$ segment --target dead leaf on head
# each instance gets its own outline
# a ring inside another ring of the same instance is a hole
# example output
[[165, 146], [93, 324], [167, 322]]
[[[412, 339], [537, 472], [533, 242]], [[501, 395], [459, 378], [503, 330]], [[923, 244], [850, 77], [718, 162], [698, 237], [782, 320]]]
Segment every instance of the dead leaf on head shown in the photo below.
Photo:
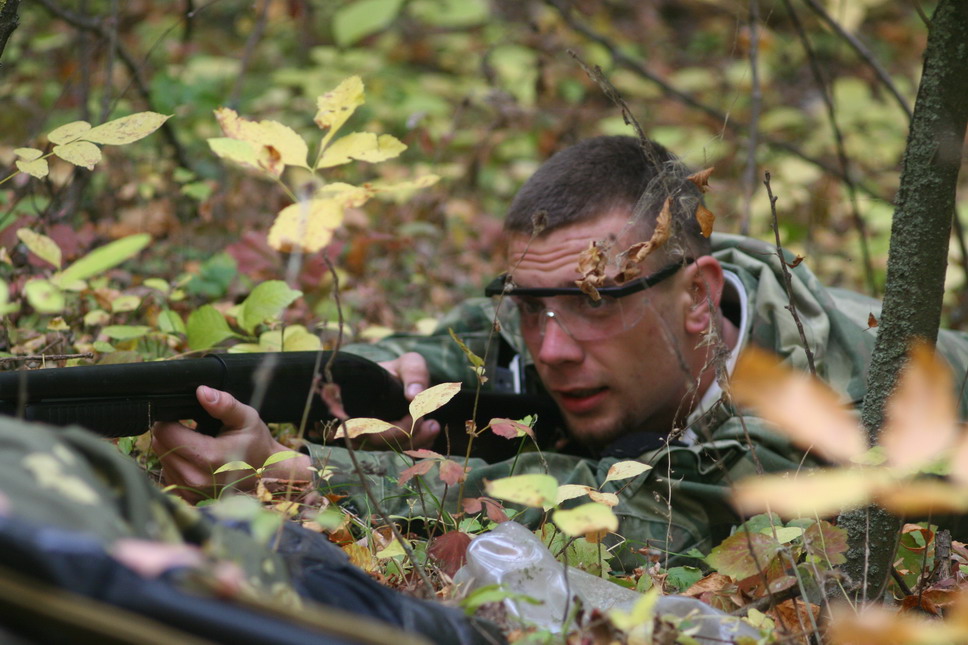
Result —
[[605, 268], [607, 259], [603, 250], [603, 245], [597, 241], [591, 241], [588, 247], [579, 255], [577, 272], [583, 276], [574, 283], [584, 292], [595, 301], [600, 299], [597, 288], [603, 286], [605, 279]]
[[699, 190], [704, 193], [709, 190], [708, 180], [716, 167], [710, 167], [689, 175], [686, 179], [694, 183]]
[[702, 235], [707, 238], [712, 234], [715, 215], [702, 204], [700, 203], [697, 207], [695, 216], [700, 226]]

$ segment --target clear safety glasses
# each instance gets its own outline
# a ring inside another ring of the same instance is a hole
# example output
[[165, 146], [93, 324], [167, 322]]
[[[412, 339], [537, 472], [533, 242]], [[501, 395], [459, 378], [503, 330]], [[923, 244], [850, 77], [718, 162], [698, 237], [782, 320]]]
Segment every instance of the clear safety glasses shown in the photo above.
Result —
[[620, 286], [598, 287], [600, 299], [596, 301], [576, 287], [528, 288], [514, 285], [507, 274], [500, 275], [485, 288], [485, 295], [495, 297], [508, 297], [515, 307], [509, 307], [504, 302], [498, 309], [503, 324], [507, 324], [505, 316], [509, 313], [515, 312], [519, 314], [522, 334], [525, 338], [536, 337], [543, 338], [548, 321], [553, 320], [576, 341], [591, 341], [604, 339], [629, 329], [641, 320], [649, 306], [648, 299], [642, 297], [628, 298], [668, 279], [694, 260], [684, 259], [668, 265], [653, 274], [630, 281]]

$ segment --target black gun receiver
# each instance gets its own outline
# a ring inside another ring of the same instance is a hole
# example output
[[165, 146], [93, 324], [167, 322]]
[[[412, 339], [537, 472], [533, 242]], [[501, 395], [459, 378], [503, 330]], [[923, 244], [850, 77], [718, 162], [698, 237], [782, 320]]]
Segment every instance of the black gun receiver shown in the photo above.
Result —
[[[200, 384], [228, 392], [244, 403], [255, 404], [263, 421], [300, 423], [309, 401], [308, 425], [334, 417], [315, 390], [323, 380], [315, 377], [329, 363], [334, 383], [339, 384], [344, 408], [350, 416], [375, 417], [392, 422], [409, 414], [401, 383], [379, 365], [365, 358], [342, 352], [285, 352], [267, 353], [212, 354], [199, 358], [140, 363], [83, 366], [0, 373], [0, 414], [58, 425], [78, 424], [108, 438], [143, 434], [155, 421], [197, 420], [199, 431], [215, 435], [221, 425], [197, 403], [195, 391]], [[476, 400], [478, 426], [484, 426], [492, 417], [517, 418], [537, 412], [547, 430], [558, 423], [557, 411], [547, 398], [532, 395], [502, 394], [462, 390], [451, 402], [430, 416], [449, 428], [451, 450], [467, 444], [464, 423], [471, 418]]]

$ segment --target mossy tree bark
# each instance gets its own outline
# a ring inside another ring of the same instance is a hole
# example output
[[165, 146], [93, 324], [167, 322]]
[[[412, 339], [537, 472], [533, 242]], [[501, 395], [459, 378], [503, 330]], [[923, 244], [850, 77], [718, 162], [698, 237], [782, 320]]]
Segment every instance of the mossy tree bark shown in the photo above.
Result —
[[[931, 20], [923, 70], [904, 156], [891, 233], [884, 302], [861, 419], [874, 442], [883, 423], [885, 402], [893, 390], [910, 343], [917, 338], [935, 344], [940, 323], [944, 283], [957, 184], [968, 119], [968, 0], [941, 0]], [[872, 598], [880, 594], [890, 575], [897, 544], [901, 520], [875, 507], [841, 515], [840, 522], [850, 532], [847, 571], [852, 580], [863, 583], [863, 597]]]

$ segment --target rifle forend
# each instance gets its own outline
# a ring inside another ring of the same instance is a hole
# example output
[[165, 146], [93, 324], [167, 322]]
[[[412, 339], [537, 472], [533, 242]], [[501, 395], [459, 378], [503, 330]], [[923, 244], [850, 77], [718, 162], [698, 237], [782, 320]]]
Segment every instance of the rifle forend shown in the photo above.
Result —
[[[308, 402], [310, 422], [333, 418], [326, 405], [315, 392], [317, 371], [330, 359], [330, 352], [286, 352], [266, 354], [213, 354], [201, 358], [139, 363], [72, 367], [0, 373], [0, 413], [57, 425], [79, 424], [107, 438], [143, 434], [156, 421], [197, 420], [200, 431], [215, 435], [220, 426], [197, 402], [195, 391], [200, 384], [229, 392], [239, 400], [256, 407], [264, 421], [299, 423]], [[374, 416], [388, 420], [400, 419], [407, 414], [407, 403], [400, 383], [379, 365], [359, 356], [341, 352], [336, 355], [332, 368], [334, 382], [340, 384], [344, 407], [351, 416]]]

